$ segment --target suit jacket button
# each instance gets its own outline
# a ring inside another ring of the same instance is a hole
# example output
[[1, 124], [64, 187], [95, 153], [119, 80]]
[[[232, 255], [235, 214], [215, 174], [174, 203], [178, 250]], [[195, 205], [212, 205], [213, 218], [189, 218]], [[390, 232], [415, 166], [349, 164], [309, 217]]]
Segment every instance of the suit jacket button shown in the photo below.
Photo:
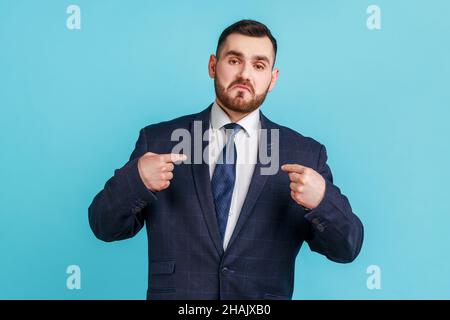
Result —
[[323, 232], [324, 231], [324, 227], [323, 224], [319, 224], [318, 223], [317, 228], [319, 232]]
[[222, 268], [222, 272], [223, 274], [227, 274], [229, 270], [227, 267], [223, 267], [225, 268]]
[[134, 214], [136, 214], [140, 212], [141, 208], [137, 207], [132, 207], [131, 212]]

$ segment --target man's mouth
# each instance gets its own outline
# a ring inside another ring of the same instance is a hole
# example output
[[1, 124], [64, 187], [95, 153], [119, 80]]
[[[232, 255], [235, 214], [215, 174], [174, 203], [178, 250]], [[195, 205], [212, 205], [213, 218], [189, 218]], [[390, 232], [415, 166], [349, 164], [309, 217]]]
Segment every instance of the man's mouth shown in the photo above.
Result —
[[244, 89], [251, 93], [251, 92], [250, 88], [244, 85], [237, 84], [239, 85], [234, 85], [232, 88], [232, 89], [237, 88]]

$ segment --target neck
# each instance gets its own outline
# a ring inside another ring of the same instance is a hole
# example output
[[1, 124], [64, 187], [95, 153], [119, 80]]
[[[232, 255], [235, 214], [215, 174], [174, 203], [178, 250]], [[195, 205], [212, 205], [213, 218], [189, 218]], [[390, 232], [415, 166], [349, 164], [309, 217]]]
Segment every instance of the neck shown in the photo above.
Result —
[[233, 111], [226, 107], [216, 98], [216, 102], [219, 106], [228, 116], [233, 123], [235, 123], [242, 119], [250, 113], [250, 112], [245, 113]]

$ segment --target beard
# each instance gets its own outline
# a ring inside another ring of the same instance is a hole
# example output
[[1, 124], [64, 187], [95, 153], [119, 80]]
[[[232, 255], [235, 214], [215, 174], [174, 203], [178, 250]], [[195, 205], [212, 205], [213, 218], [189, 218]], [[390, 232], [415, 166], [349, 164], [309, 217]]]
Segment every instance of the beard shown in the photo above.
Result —
[[257, 109], [264, 101], [267, 95], [269, 89], [270, 83], [264, 93], [256, 95], [253, 88], [249, 83], [242, 80], [237, 80], [231, 83], [228, 89], [232, 88], [233, 86], [238, 84], [247, 86], [250, 90], [251, 99], [248, 101], [245, 100], [245, 94], [239, 91], [236, 93], [228, 92], [224, 85], [222, 85], [216, 76], [214, 79], [214, 85], [217, 98], [219, 99], [226, 108], [231, 110], [235, 112], [247, 114]]

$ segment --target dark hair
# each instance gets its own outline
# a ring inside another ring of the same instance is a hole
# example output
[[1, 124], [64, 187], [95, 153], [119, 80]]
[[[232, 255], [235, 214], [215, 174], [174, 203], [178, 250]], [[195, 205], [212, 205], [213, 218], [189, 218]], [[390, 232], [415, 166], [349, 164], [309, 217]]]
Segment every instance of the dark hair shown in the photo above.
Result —
[[247, 36], [254, 37], [263, 37], [267, 36], [272, 43], [274, 51], [274, 65], [275, 63], [275, 59], [277, 51], [277, 42], [266, 25], [254, 20], [250, 20], [246, 19], [247, 20], [241, 20], [231, 25], [224, 30], [221, 34], [219, 38], [216, 50], [216, 56], [218, 56], [219, 51], [223, 43], [230, 34], [236, 33]]

